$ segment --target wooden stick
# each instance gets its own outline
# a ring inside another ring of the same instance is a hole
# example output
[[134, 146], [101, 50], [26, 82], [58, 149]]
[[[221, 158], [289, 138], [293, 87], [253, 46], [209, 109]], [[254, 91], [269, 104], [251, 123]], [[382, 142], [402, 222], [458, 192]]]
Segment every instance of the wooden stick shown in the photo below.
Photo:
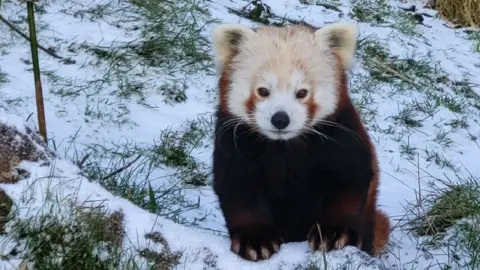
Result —
[[47, 135], [45, 115], [42, 87], [40, 73], [40, 68], [38, 54], [38, 47], [36, 35], [36, 31], [34, 13], [34, 6], [33, 2], [27, 1], [27, 8], [29, 28], [31, 49], [32, 60], [34, 76], [35, 86], [36, 100], [39, 129], [40, 134], [42, 135], [45, 142], [47, 143]]

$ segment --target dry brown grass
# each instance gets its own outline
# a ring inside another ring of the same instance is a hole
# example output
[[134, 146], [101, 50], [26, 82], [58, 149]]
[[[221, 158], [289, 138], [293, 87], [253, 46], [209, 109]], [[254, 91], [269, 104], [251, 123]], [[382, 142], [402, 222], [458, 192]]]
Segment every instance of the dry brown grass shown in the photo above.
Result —
[[179, 264], [182, 253], [180, 252], [171, 252], [169, 245], [166, 240], [160, 232], [152, 232], [154, 233], [149, 233], [145, 235], [146, 238], [151, 240], [155, 243], [163, 245], [163, 251], [159, 252], [146, 248], [140, 251], [140, 255], [149, 261], [153, 264], [151, 269], [160, 270], [170, 270], [175, 266]]
[[476, 27], [480, 27], [480, 0], [435, 0], [435, 9], [439, 11], [440, 15], [445, 19], [457, 25], [465, 27], [471, 26]]
[[8, 215], [10, 214], [12, 207], [13, 203], [11, 199], [4, 191], [0, 189], [0, 233], [4, 233], [5, 225], [7, 221]]
[[[29, 128], [25, 127], [26, 131], [26, 135], [17, 130], [13, 127], [0, 123], [0, 183], [15, 183], [23, 177], [28, 177], [28, 172], [16, 167], [23, 161], [31, 161], [35, 162], [46, 161], [50, 157], [54, 155], [50, 152], [39, 136]], [[48, 161], [47, 163], [44, 165], [48, 165]]]

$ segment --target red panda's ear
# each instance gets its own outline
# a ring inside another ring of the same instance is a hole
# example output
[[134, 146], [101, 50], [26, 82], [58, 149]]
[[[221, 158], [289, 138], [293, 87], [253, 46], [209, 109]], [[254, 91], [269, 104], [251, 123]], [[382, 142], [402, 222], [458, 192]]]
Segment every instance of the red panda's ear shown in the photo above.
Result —
[[326, 43], [330, 47], [338, 52], [343, 61], [343, 65], [347, 70], [352, 68], [354, 60], [354, 56], [357, 45], [358, 33], [358, 25], [351, 23], [331, 23], [333, 24], [328, 24], [322, 27], [315, 32], [316, 39], [321, 42]]
[[215, 27], [212, 32], [213, 42], [214, 47], [215, 51], [215, 62], [217, 73], [221, 74], [223, 70], [225, 62], [235, 53], [237, 52], [239, 46], [247, 39], [253, 35], [255, 35], [255, 31], [248, 27], [244, 25], [238, 24], [222, 24]]

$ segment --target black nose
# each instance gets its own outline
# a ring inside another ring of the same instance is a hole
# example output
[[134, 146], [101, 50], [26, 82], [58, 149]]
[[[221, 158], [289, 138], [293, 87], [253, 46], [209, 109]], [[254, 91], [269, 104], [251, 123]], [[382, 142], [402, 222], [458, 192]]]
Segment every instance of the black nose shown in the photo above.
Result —
[[289, 117], [286, 112], [282, 111], [278, 111], [272, 116], [271, 121], [272, 125], [277, 128], [279, 129], [283, 129], [287, 127], [288, 126], [290, 122]]

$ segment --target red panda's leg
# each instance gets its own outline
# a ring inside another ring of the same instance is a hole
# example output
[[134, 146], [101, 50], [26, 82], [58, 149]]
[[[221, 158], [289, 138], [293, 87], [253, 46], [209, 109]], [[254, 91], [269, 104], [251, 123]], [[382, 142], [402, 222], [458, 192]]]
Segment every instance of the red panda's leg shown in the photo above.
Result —
[[231, 241], [231, 251], [248, 260], [255, 261], [269, 258], [279, 250], [280, 246], [283, 242], [273, 223], [269, 204], [257, 185], [255, 185], [255, 176], [245, 177], [240, 170], [237, 174], [228, 174], [228, 178], [217, 176], [214, 183], [214, 188], [219, 200], [220, 207], [224, 216]]
[[225, 215], [227, 221], [226, 221], [231, 240], [231, 251], [248, 260], [254, 261], [266, 259], [270, 258], [274, 254], [278, 252], [283, 241], [273, 225], [262, 216], [259, 211], [243, 209], [235, 211]]
[[366, 191], [363, 192], [355, 189], [344, 190], [330, 201], [326, 201], [324, 206], [318, 214], [317, 221], [312, 227], [307, 237], [309, 245], [312, 249], [317, 250], [328, 251], [334, 249], [341, 249], [348, 245], [358, 246], [362, 241], [363, 231], [373, 228], [367, 228], [362, 213], [363, 212], [366, 198]]

